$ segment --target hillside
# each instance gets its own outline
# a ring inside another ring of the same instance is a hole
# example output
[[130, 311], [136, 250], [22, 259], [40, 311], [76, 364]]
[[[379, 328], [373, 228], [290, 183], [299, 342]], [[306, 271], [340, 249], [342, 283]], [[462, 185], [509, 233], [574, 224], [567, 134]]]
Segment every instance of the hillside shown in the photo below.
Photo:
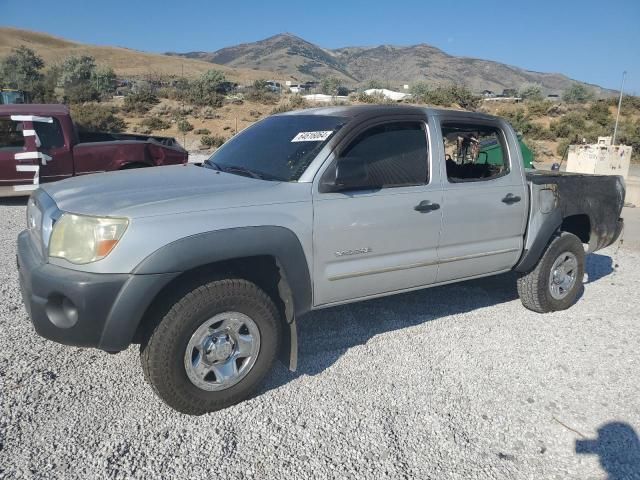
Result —
[[209, 62], [149, 53], [118, 47], [99, 46], [77, 43], [47, 34], [5, 27], [0, 27], [0, 58], [9, 54], [12, 49], [20, 45], [24, 45], [36, 51], [48, 65], [60, 62], [70, 55], [90, 55], [95, 57], [97, 63], [111, 66], [119, 76], [128, 77], [139, 77], [151, 75], [165, 75], [178, 76], [182, 74], [184, 68], [184, 75], [188, 77], [195, 76], [213, 68], [222, 70], [230, 80], [246, 83], [257, 79], [271, 77], [274, 73], [219, 65], [213, 65]]
[[[452, 83], [464, 84], [475, 91], [488, 90], [499, 92], [506, 88], [520, 88], [523, 84], [534, 83], [541, 85], [546, 93], [559, 93], [576, 81], [562, 74], [535, 72], [497, 62], [472, 58], [452, 56], [435, 47], [424, 44], [409, 46], [346, 47], [333, 50], [324, 49], [292, 34], [279, 34], [264, 40], [225, 48], [212, 52], [192, 52], [180, 54], [172, 53], [168, 55], [202, 60], [239, 68], [256, 68], [277, 72], [283, 76], [291, 76], [303, 80], [317, 80], [329, 76], [335, 76], [349, 84], [361, 84], [373, 79], [398, 85], [422, 80], [435, 83]], [[601, 95], [608, 95], [612, 91], [590, 84]]]

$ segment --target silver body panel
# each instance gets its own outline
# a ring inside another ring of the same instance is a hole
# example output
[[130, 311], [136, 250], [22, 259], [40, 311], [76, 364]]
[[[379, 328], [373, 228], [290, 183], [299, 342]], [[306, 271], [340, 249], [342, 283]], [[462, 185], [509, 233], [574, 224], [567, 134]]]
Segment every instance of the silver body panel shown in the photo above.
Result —
[[[40, 187], [55, 201], [59, 210], [82, 214], [130, 218], [130, 224], [121, 241], [106, 259], [85, 265], [75, 265], [60, 259], [48, 259], [52, 263], [71, 269], [95, 273], [130, 273], [148, 256], [176, 240], [206, 232], [251, 226], [278, 226], [291, 230], [301, 243], [307, 262], [313, 288], [313, 304], [316, 308], [502, 272], [513, 268], [522, 254], [529, 207], [529, 197], [516, 136], [508, 124], [499, 124], [507, 136], [511, 160], [511, 172], [499, 179], [462, 184], [449, 184], [446, 177], [443, 148], [437, 111], [413, 108], [410, 115], [420, 115], [429, 125], [429, 146], [430, 180], [427, 185], [386, 189], [356, 193], [319, 193], [318, 183], [323, 171], [332, 160], [334, 143], [326, 145], [297, 182], [270, 182], [192, 166], [181, 166], [108, 173], [75, 178]], [[413, 207], [424, 200], [439, 203], [443, 208], [426, 213], [416, 212]], [[507, 206], [501, 200], [508, 192], [522, 197], [522, 202]], [[339, 108], [311, 111], [317, 114], [333, 114], [343, 111]]]

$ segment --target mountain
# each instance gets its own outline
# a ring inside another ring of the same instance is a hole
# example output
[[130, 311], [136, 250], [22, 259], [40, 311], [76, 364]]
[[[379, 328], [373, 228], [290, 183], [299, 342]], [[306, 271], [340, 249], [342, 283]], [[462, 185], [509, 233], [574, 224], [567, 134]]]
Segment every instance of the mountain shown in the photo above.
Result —
[[335, 76], [344, 81], [355, 83], [360, 81], [349, 73], [335, 52], [321, 48], [294, 35], [286, 33], [281, 34], [253, 43], [247, 43], [229, 47], [213, 52], [167, 53], [173, 56], [181, 56], [229, 66], [268, 70], [293, 79], [308, 80], [323, 78], [329, 76]]
[[[501, 93], [504, 88], [518, 88], [531, 83], [539, 84], [548, 93], [559, 93], [576, 81], [562, 74], [536, 72], [493, 61], [464, 57], [452, 56], [437, 48], [424, 44], [409, 46], [384, 45], [373, 47], [348, 47], [331, 50], [322, 48], [292, 34], [284, 33], [259, 41], [225, 48], [212, 52], [169, 53], [168, 55], [178, 55], [191, 59], [196, 59], [239, 68], [255, 68], [276, 72], [281, 76], [299, 80], [319, 80], [328, 76], [335, 76], [347, 84], [363, 84], [372, 79], [390, 83], [395, 86], [420, 80], [438, 84], [453, 83], [464, 84], [474, 91], [490, 90]], [[604, 96], [612, 92], [595, 85], [588, 85]]]
[[252, 69], [235, 68], [219, 65], [213, 65], [209, 62], [149, 53], [120, 47], [98, 46], [78, 43], [43, 33], [5, 27], [0, 27], [0, 58], [10, 54], [12, 49], [20, 45], [24, 45], [36, 51], [44, 60], [47, 66], [62, 61], [69, 55], [90, 55], [96, 58], [96, 63], [111, 66], [119, 76], [128, 77], [139, 77], [151, 75], [166, 75], [179, 76], [184, 72], [184, 76], [195, 76], [213, 68], [224, 71], [225, 75], [232, 81], [247, 82], [272, 76], [273, 72], [263, 72]]

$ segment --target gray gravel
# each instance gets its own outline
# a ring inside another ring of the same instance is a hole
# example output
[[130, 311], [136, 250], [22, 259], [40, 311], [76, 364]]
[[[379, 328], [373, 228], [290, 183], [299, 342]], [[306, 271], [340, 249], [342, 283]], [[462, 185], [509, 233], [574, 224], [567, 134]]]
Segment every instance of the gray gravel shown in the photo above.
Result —
[[569, 311], [541, 316], [524, 309], [517, 298], [512, 274], [316, 312], [301, 320], [301, 353], [300, 370], [294, 375], [279, 364], [259, 396], [227, 410], [199, 417], [179, 415], [160, 402], [143, 381], [136, 347], [115, 356], [94, 350], [60, 346], [36, 336], [21, 304], [15, 267], [15, 239], [24, 222], [24, 202], [0, 202], [0, 478], [358, 478], [577, 478], [640, 478], [640, 357], [640, 323], [638, 316], [640, 281], [640, 251], [608, 249], [588, 258], [589, 281], [583, 298]]

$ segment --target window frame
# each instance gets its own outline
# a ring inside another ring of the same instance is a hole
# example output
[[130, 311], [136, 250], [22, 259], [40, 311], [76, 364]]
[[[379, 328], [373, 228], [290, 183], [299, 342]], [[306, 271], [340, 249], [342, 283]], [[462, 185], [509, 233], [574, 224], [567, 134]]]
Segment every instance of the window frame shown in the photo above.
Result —
[[[507, 176], [513, 172], [512, 156], [508, 143], [508, 139], [503, 129], [496, 122], [481, 120], [473, 120], [450, 118], [440, 118], [438, 127], [440, 130], [440, 137], [442, 140], [442, 151], [443, 179], [447, 185], [456, 185], [483, 182], [488, 182], [501, 179]], [[471, 130], [475, 127], [481, 127], [490, 128], [495, 130], [501, 147], [506, 157], [505, 165], [507, 169], [498, 175], [486, 178], [475, 178], [463, 179], [452, 181], [447, 172], [446, 167], [446, 152], [444, 144], [444, 140], [443, 129], [448, 125], [452, 124], [467, 127]]]
[[[431, 128], [428, 116], [417, 114], [415, 115], [406, 115], [388, 116], [369, 119], [356, 126], [349, 129], [350, 131], [342, 137], [325, 162], [325, 166], [320, 168], [316, 177], [318, 179], [317, 189], [319, 193], [377, 192], [398, 189], [420, 187], [424, 187], [432, 184], [434, 176], [433, 165], [433, 146], [431, 140]], [[333, 174], [337, 162], [342, 154], [350, 148], [353, 143], [365, 132], [380, 125], [393, 124], [399, 123], [413, 123], [420, 124], [425, 134], [427, 153], [426, 159], [427, 165], [427, 177], [423, 183], [402, 185], [343, 190], [333, 190], [333, 179], [327, 182], [327, 176]]]

